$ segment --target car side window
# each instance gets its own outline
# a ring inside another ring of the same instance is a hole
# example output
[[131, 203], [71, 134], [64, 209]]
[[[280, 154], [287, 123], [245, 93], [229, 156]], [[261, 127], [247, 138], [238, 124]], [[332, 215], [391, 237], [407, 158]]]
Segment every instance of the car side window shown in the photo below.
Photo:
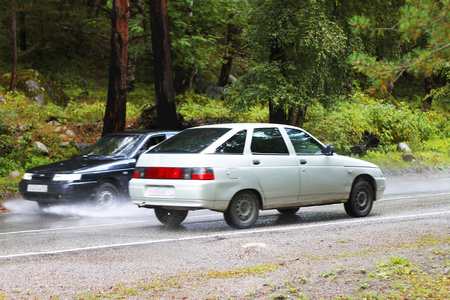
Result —
[[280, 132], [279, 132], [278, 128], [256, 128], [253, 133], [251, 146], [251, 150], [253, 154], [289, 154], [287, 147]]
[[321, 145], [313, 138], [306, 133], [302, 131], [290, 128], [285, 128], [286, 132], [288, 135], [292, 143], [297, 154], [323, 154], [323, 150]]
[[165, 135], [161, 135], [159, 136], [154, 136], [148, 139], [145, 144], [144, 144], [140, 150], [145, 151], [149, 149], [151, 147], [165, 140], [166, 138], [166, 136]]
[[215, 151], [215, 153], [226, 154], [243, 154], [247, 132], [248, 131], [244, 130], [237, 133], [232, 137], [224, 143], [218, 147]]

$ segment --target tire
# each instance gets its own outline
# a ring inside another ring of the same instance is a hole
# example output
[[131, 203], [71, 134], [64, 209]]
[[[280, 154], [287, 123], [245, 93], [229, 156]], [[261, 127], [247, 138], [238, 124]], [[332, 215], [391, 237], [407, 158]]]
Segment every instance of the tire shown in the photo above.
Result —
[[173, 210], [167, 209], [160, 207], [155, 207], [154, 210], [156, 216], [159, 221], [166, 226], [175, 227], [179, 225], [184, 221], [188, 214], [188, 210]]
[[226, 223], [231, 227], [239, 229], [246, 229], [252, 227], [258, 218], [259, 214], [260, 205], [257, 197], [254, 192], [250, 191], [243, 191], [236, 194], [231, 200], [227, 210], [225, 211], [224, 216]]
[[351, 192], [350, 197], [347, 203], [344, 203], [344, 207], [346, 212], [349, 216], [356, 217], [363, 217], [367, 216], [370, 212], [372, 208], [374, 199], [374, 195], [372, 187], [368, 182], [364, 181], [360, 181], [355, 183], [353, 187]]
[[293, 208], [283, 208], [277, 209], [278, 212], [284, 215], [292, 215], [297, 213], [300, 208], [299, 207], [295, 207]]
[[95, 197], [94, 199], [94, 203], [95, 205], [100, 207], [109, 208], [118, 203], [120, 198], [120, 194], [117, 188], [114, 184], [108, 182], [104, 182], [99, 185], [96, 189]]
[[53, 205], [51, 203], [47, 202], [37, 202], [38, 205], [40, 210], [44, 210], [49, 208]]

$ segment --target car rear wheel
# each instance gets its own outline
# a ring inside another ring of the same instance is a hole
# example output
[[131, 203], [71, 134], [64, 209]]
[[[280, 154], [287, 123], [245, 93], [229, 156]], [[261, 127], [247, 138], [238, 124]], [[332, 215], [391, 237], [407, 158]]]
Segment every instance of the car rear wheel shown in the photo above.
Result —
[[183, 222], [187, 216], [188, 212], [187, 210], [173, 210], [167, 209], [160, 207], [155, 207], [154, 211], [156, 216], [159, 221], [165, 225], [170, 226], [172, 227], [177, 226]]
[[120, 195], [118, 190], [114, 184], [107, 182], [103, 182], [105, 183], [101, 183], [96, 189], [96, 192], [94, 201], [95, 205], [106, 208], [108, 208], [119, 202], [119, 195]]
[[225, 222], [230, 226], [234, 228], [241, 229], [246, 229], [251, 227], [256, 221], [259, 215], [259, 211], [260, 207], [258, 199], [254, 192], [248, 191], [242, 191], [235, 195], [232, 199], [230, 203], [228, 208], [224, 214]]
[[367, 216], [370, 212], [372, 208], [374, 199], [374, 195], [372, 187], [368, 182], [364, 181], [360, 181], [355, 183], [352, 189], [348, 202], [344, 203], [345, 210], [348, 215], [354, 217], [363, 217]]
[[288, 215], [292, 215], [297, 213], [300, 208], [299, 207], [296, 207], [292, 208], [283, 208], [277, 209], [278, 212], [282, 214]]

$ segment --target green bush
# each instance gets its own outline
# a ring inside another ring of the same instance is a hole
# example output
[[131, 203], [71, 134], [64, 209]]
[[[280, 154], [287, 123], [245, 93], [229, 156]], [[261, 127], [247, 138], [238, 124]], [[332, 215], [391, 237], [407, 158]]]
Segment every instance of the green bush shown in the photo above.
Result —
[[90, 124], [98, 121], [103, 119], [105, 112], [106, 102], [97, 101], [93, 103], [79, 102], [70, 101], [65, 109], [65, 112], [67, 116], [72, 123], [85, 123]]
[[268, 122], [268, 108], [260, 107], [254, 107], [249, 110], [244, 112], [236, 110], [234, 106], [225, 101], [210, 98], [204, 95], [195, 94], [190, 92], [180, 97], [179, 96], [177, 110], [183, 115], [185, 119], [191, 119], [195, 118], [206, 119], [213, 119], [228, 118], [235, 122]]
[[406, 107], [395, 107], [394, 105], [373, 99], [361, 93], [355, 93], [346, 101], [337, 104], [331, 109], [324, 109], [319, 103], [309, 108], [304, 128], [327, 142], [332, 142], [339, 153], [349, 153], [351, 147], [360, 143], [362, 136], [365, 131], [375, 134], [381, 139], [377, 151], [388, 152], [392, 150], [392, 145], [396, 145], [401, 142], [406, 142], [413, 149], [420, 149], [424, 142], [433, 139], [440, 139], [449, 137], [449, 116], [443, 113], [432, 111], [423, 112], [419, 110], [413, 110]]

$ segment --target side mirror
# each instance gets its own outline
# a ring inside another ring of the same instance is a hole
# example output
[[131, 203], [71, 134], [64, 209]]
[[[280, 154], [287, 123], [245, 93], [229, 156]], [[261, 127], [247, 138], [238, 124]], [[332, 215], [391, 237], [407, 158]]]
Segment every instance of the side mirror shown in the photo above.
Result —
[[327, 145], [325, 149], [324, 150], [324, 154], [328, 156], [330, 156], [334, 154], [335, 150], [334, 146]]

